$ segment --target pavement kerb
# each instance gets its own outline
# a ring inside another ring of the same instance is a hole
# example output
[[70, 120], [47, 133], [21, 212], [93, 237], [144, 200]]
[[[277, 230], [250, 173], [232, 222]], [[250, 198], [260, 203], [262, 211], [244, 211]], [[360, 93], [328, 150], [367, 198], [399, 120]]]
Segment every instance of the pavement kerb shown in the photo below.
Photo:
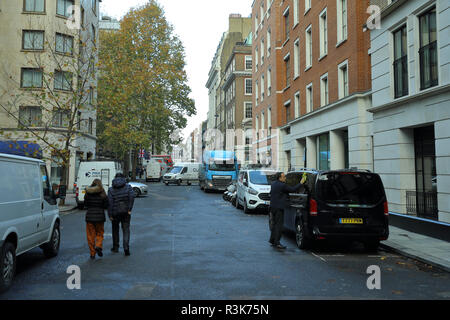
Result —
[[400, 246], [398, 246], [391, 242], [392, 243], [382, 243], [384, 242], [380, 243], [380, 247], [381, 247], [387, 250], [401, 255], [427, 264], [444, 271], [449, 272], [450, 272], [450, 266], [442, 261], [437, 261], [431, 257], [427, 258], [422, 255], [413, 254], [413, 253], [407, 251], [407, 250]]

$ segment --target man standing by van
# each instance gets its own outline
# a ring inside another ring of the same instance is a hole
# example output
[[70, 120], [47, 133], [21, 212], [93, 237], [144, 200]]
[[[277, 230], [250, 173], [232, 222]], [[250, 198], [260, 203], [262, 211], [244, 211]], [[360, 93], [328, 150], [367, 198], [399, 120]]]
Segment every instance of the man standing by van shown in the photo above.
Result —
[[286, 175], [282, 172], [277, 174], [277, 179], [271, 184], [270, 201], [270, 218], [271, 224], [270, 228], [271, 232], [270, 241], [271, 245], [279, 249], [286, 249], [286, 246], [282, 245], [280, 241], [282, 233], [284, 217], [284, 211], [288, 194], [295, 192], [300, 189], [307, 179], [303, 178], [299, 184], [292, 187], [286, 185]]
[[108, 198], [109, 202], [108, 209], [108, 214], [112, 224], [113, 247], [110, 251], [117, 253], [119, 248], [119, 228], [121, 223], [123, 234], [123, 246], [126, 257], [130, 255], [129, 247], [130, 235], [130, 230], [131, 212], [133, 207], [135, 194], [133, 190], [126, 180], [123, 174], [119, 173], [118, 172], [112, 182], [112, 187], [109, 188], [108, 193]]

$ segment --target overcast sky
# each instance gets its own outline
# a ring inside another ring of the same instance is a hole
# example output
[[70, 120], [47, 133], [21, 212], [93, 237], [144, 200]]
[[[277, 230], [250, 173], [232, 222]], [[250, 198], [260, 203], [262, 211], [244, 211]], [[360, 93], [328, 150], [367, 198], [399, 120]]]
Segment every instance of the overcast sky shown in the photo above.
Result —
[[[252, 0], [157, 0], [164, 9], [166, 18], [174, 28], [174, 32], [182, 40], [185, 50], [187, 63], [186, 70], [192, 92], [190, 97], [196, 101], [197, 115], [189, 119], [187, 128], [183, 130], [184, 138], [191, 132], [200, 125], [201, 121], [206, 120], [209, 102], [208, 97], [208, 91], [205, 86], [212, 60], [222, 35], [228, 28], [228, 16], [232, 13], [238, 13], [245, 17], [250, 16]], [[119, 20], [127, 13], [130, 8], [145, 4], [148, 0], [101, 0], [101, 13], [115, 18]]]

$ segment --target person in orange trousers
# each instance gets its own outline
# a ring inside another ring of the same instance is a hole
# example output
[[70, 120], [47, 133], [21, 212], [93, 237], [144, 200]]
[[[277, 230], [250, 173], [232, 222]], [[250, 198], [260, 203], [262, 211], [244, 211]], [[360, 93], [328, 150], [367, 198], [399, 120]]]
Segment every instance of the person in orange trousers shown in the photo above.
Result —
[[87, 239], [90, 252], [90, 258], [95, 259], [96, 254], [101, 258], [103, 254], [104, 222], [106, 222], [105, 211], [108, 207], [108, 198], [102, 184], [101, 180], [95, 179], [90, 187], [86, 188], [84, 203], [87, 209], [86, 216], [86, 227]]

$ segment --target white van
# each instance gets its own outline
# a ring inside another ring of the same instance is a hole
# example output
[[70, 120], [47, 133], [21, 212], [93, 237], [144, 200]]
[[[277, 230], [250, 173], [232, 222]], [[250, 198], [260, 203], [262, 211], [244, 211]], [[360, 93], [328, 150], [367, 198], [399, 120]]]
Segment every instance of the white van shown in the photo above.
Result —
[[90, 186], [95, 179], [100, 179], [106, 192], [107, 192], [110, 186], [112, 186], [112, 182], [114, 178], [117, 173], [123, 173], [121, 167], [119, 163], [114, 161], [87, 161], [85, 162], [81, 162], [78, 172], [77, 181], [76, 200], [79, 208], [82, 209], [84, 206], [84, 201], [85, 191], [86, 187]]
[[145, 178], [147, 182], [152, 180], [161, 181], [162, 169], [161, 163], [155, 160], [150, 160], [146, 165], [146, 176]]
[[251, 169], [253, 170], [242, 170], [240, 171], [237, 183], [236, 208], [243, 208], [245, 213], [250, 213], [251, 210], [260, 209], [268, 211], [270, 204], [270, 199], [271, 183], [275, 181], [278, 171], [266, 169], [257, 170]]
[[16, 257], [40, 245], [46, 257], [53, 257], [58, 254], [60, 241], [60, 224], [59, 211], [54, 193], [50, 185], [49, 176], [44, 162], [36, 159], [0, 153], [0, 272], [0, 292], [6, 291], [12, 284], [16, 268]]
[[199, 173], [202, 165], [201, 163], [176, 163], [170, 171], [163, 176], [163, 180], [166, 186], [171, 183], [175, 183], [179, 185], [185, 181], [189, 186], [193, 182], [198, 182], [199, 177]]

